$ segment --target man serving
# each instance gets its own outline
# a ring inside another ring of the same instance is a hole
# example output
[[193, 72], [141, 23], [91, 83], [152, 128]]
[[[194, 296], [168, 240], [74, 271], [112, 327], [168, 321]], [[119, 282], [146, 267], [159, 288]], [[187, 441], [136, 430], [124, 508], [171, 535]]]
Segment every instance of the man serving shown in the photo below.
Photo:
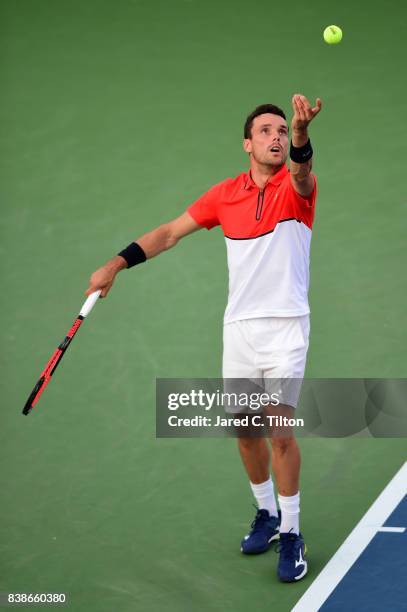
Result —
[[[176, 245], [181, 238], [200, 229], [221, 226], [226, 242], [229, 273], [229, 293], [223, 328], [223, 378], [228, 379], [303, 379], [309, 336], [309, 306], [308, 302], [310, 246], [317, 191], [315, 175], [311, 172], [313, 152], [308, 133], [308, 126], [321, 109], [320, 98], [313, 108], [305, 96], [296, 93], [292, 99], [291, 144], [285, 113], [277, 106], [270, 104], [259, 105], [247, 118], [244, 127], [243, 148], [249, 156], [250, 169], [234, 178], [228, 178], [207, 191], [179, 217], [138, 238], [91, 276], [87, 295], [100, 288], [102, 298], [107, 295], [119, 271], [141, 263]], [[304, 541], [299, 529], [300, 496], [299, 489], [300, 453], [294, 435], [238, 438], [239, 450], [258, 508], [249, 533], [240, 543], [243, 554], [258, 554], [267, 551], [273, 540], [280, 538], [279, 579], [287, 583], [301, 579], [307, 572]], [[279, 510], [270, 473], [270, 444], [272, 471], [276, 480]], [[285, 165], [289, 154], [290, 168]]]

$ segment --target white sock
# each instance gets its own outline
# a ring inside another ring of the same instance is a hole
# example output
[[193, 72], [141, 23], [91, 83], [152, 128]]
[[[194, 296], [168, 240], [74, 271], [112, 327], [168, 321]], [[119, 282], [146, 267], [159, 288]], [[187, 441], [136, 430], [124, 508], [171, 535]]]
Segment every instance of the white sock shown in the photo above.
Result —
[[286, 496], [278, 495], [278, 499], [282, 515], [280, 528], [280, 532], [286, 533], [290, 531], [299, 535], [299, 524], [300, 502], [300, 492], [292, 496]]
[[257, 502], [259, 509], [265, 509], [269, 511], [270, 516], [278, 516], [277, 505], [275, 496], [273, 482], [270, 476], [269, 479], [263, 483], [257, 484], [250, 482], [250, 485], [254, 496]]

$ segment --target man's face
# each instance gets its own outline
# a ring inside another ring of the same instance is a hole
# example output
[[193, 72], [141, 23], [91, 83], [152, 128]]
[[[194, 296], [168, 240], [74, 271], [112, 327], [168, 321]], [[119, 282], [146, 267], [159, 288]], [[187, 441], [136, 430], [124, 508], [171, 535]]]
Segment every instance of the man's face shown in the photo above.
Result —
[[287, 158], [289, 143], [287, 122], [281, 117], [277, 115], [267, 113], [258, 116], [253, 120], [250, 139], [244, 139], [243, 144], [244, 150], [251, 155], [257, 163], [272, 166], [281, 166]]

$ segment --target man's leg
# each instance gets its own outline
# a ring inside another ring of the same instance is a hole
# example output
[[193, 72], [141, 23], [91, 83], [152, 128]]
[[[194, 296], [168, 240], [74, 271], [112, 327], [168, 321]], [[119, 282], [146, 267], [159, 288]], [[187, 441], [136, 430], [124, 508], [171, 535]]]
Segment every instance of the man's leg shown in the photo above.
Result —
[[268, 440], [263, 437], [255, 438], [238, 438], [238, 444], [241, 457], [250, 481], [250, 487], [258, 505], [258, 509], [250, 531], [241, 542], [241, 551], [246, 554], [257, 554], [267, 551], [274, 540], [278, 539], [280, 519], [275, 496], [273, 482], [270, 476], [270, 452]]
[[[244, 537], [241, 543], [241, 551], [246, 554], [257, 554], [267, 551], [273, 540], [277, 539], [280, 520], [274, 490], [274, 486], [270, 476], [270, 449], [265, 438], [249, 436], [245, 438], [238, 438], [238, 444], [242, 460], [249, 478], [251, 490], [257, 502], [258, 509], [249, 533]], [[247, 384], [250, 390], [254, 386], [257, 392], [255, 381], [262, 379], [262, 373], [256, 366], [256, 354], [250, 341], [250, 322], [243, 320], [225, 325], [223, 337], [224, 344], [223, 365], [224, 391], [234, 393], [247, 391]], [[230, 410], [236, 417], [240, 411]], [[241, 408], [243, 417], [245, 410]]]
[[268, 442], [264, 437], [254, 438], [242, 438], [238, 438], [238, 444], [241, 457], [250, 481], [250, 485], [254, 496], [257, 502], [258, 508], [267, 510], [270, 516], [278, 517], [277, 503], [275, 496], [273, 483], [270, 474], [270, 451]]
[[263, 437], [257, 438], [238, 438], [238, 444], [241, 457], [250, 481], [254, 484], [260, 484], [268, 480], [270, 473], [270, 452], [267, 440]]
[[283, 425], [273, 425], [277, 422], [281, 424], [281, 417], [294, 418], [299, 396], [305, 368], [310, 325], [309, 315], [297, 317], [273, 319], [271, 323], [274, 327], [274, 334], [271, 339], [272, 350], [267, 362], [267, 352], [257, 363], [263, 367], [264, 381], [268, 383], [267, 390], [274, 392], [278, 389], [279, 398], [281, 403], [276, 406], [270, 405], [265, 411], [268, 417], [277, 417], [277, 419], [268, 419], [270, 426], [270, 435], [272, 447], [272, 466], [277, 486], [282, 517], [281, 532], [293, 530], [298, 535], [299, 501], [299, 481], [301, 462], [300, 452], [291, 427]]
[[279, 503], [281, 510], [281, 521], [280, 532], [285, 533], [291, 532], [299, 535], [299, 514], [300, 510], [299, 479], [301, 461], [299, 448], [294, 437], [286, 438], [272, 437], [272, 466], [277, 485]]
[[[278, 499], [281, 511], [280, 538], [280, 555], [277, 573], [280, 580], [284, 582], [293, 582], [299, 580], [307, 574], [307, 563], [305, 559], [306, 547], [299, 528], [300, 503], [299, 480], [301, 460], [298, 446], [290, 427], [274, 428], [271, 433], [272, 455], [272, 464], [278, 490]], [[287, 406], [280, 406], [278, 410], [287, 411], [287, 417], [294, 410]]]
[[[272, 470], [275, 477], [278, 493], [278, 498], [281, 510], [282, 517], [280, 529], [281, 532], [291, 532], [299, 534], [299, 484], [301, 460], [299, 447], [294, 436], [292, 428], [288, 425], [274, 425], [269, 427], [269, 431], [272, 448]], [[267, 410], [268, 418], [272, 415], [277, 418], [277, 423], [282, 418], [293, 418], [295, 413], [292, 407], [285, 405], [279, 405], [275, 407], [270, 406]]]
[[284, 582], [292, 582], [302, 579], [307, 573], [307, 563], [305, 559], [306, 549], [304, 541], [299, 529], [300, 497], [299, 488], [300, 454], [298, 446], [294, 437], [284, 437], [272, 436], [272, 458], [273, 470], [276, 477], [279, 494], [278, 498], [281, 511], [280, 540], [280, 554], [277, 573], [280, 580]]
[[276, 481], [279, 494], [283, 496], [292, 496], [299, 492], [299, 480], [301, 460], [299, 448], [297, 443], [294, 437], [286, 438], [272, 437], [272, 468]]

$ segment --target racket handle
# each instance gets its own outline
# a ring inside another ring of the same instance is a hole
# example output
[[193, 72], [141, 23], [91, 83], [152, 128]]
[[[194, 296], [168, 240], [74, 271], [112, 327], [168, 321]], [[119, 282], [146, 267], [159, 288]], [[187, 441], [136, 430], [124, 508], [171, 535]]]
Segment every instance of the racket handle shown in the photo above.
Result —
[[101, 291], [102, 290], [97, 290], [90, 295], [84, 303], [80, 311], [79, 315], [83, 317], [84, 319], [88, 315], [94, 306], [100, 295]]

